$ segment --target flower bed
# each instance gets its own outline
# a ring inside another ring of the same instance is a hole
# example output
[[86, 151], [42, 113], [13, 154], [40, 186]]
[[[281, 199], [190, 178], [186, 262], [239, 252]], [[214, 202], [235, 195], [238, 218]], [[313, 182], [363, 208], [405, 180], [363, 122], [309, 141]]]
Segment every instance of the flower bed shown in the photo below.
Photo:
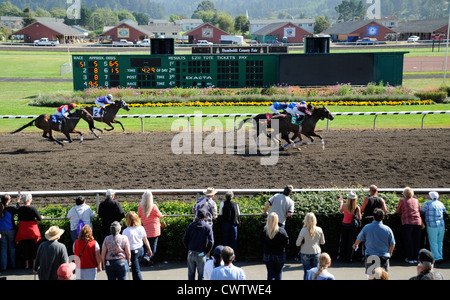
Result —
[[275, 102], [295, 102], [306, 101], [315, 105], [371, 106], [376, 105], [421, 105], [434, 103], [433, 98], [420, 98], [413, 92], [404, 88], [370, 84], [363, 87], [357, 87], [347, 84], [328, 87], [314, 88], [304, 88], [288, 86], [277, 86], [266, 88], [246, 88], [234, 89], [212, 88], [176, 88], [157, 90], [146, 90], [127, 88], [113, 88], [107, 89], [93, 88], [83, 91], [67, 92], [39, 95], [30, 105], [51, 107], [71, 102], [75, 102], [81, 105], [92, 105], [97, 97], [112, 94], [115, 100], [121, 98], [127, 101], [131, 107], [160, 107], [193, 106], [268, 106]]

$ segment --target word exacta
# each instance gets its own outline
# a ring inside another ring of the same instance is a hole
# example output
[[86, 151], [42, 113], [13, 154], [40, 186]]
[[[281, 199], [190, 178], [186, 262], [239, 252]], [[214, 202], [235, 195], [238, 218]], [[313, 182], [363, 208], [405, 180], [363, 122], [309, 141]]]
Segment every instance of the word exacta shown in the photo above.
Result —
[[256, 134], [257, 131], [245, 130], [253, 124], [245, 125], [241, 130], [235, 131], [234, 121], [226, 118], [225, 123], [217, 119], [209, 119], [203, 122], [201, 115], [196, 112], [194, 119], [192, 132], [190, 129], [190, 122], [188, 125], [185, 120], [176, 120], [172, 123], [171, 132], [179, 132], [172, 138], [171, 145], [172, 154], [179, 155], [203, 154], [210, 155], [224, 154], [233, 155], [260, 155], [260, 161], [261, 165], [273, 165], [277, 164], [279, 157], [279, 142], [272, 137], [278, 135], [279, 131], [278, 121], [271, 124], [271, 139], [264, 133], [268, 130], [263, 126], [259, 126], [260, 130], [259, 138]]

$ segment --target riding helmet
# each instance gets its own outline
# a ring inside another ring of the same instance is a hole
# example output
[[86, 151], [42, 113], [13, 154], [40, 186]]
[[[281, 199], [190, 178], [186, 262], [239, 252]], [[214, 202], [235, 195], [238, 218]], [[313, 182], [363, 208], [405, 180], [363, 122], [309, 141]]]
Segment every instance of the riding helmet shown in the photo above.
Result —
[[111, 100], [113, 97], [110, 93], [109, 95], [108, 93], [107, 98]]

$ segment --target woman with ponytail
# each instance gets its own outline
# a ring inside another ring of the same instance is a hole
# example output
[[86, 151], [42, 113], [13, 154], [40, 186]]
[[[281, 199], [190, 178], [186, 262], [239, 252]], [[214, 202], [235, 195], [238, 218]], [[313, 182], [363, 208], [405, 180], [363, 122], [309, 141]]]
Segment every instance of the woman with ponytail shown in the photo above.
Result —
[[307, 275], [306, 280], [335, 280], [335, 278], [332, 274], [328, 272], [328, 268], [331, 264], [331, 260], [330, 256], [326, 253], [325, 252], [321, 254], [320, 253], [318, 266], [307, 271]]
[[109, 235], [104, 239], [102, 247], [102, 260], [107, 276], [108, 280], [126, 280], [126, 277], [131, 258], [130, 244], [128, 238], [124, 235], [120, 234], [121, 229], [121, 225], [118, 221], [114, 221], [110, 227], [111, 235]]

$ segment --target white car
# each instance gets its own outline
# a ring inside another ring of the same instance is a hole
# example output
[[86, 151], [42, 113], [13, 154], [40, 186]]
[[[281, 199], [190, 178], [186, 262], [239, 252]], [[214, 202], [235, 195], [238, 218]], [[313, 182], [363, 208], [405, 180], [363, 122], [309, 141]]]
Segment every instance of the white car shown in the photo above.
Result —
[[206, 40], [198, 40], [197, 45], [213, 45], [213, 43]]
[[409, 42], [407, 43], [412, 43], [417, 42], [420, 38], [417, 36], [410, 36], [407, 41]]

